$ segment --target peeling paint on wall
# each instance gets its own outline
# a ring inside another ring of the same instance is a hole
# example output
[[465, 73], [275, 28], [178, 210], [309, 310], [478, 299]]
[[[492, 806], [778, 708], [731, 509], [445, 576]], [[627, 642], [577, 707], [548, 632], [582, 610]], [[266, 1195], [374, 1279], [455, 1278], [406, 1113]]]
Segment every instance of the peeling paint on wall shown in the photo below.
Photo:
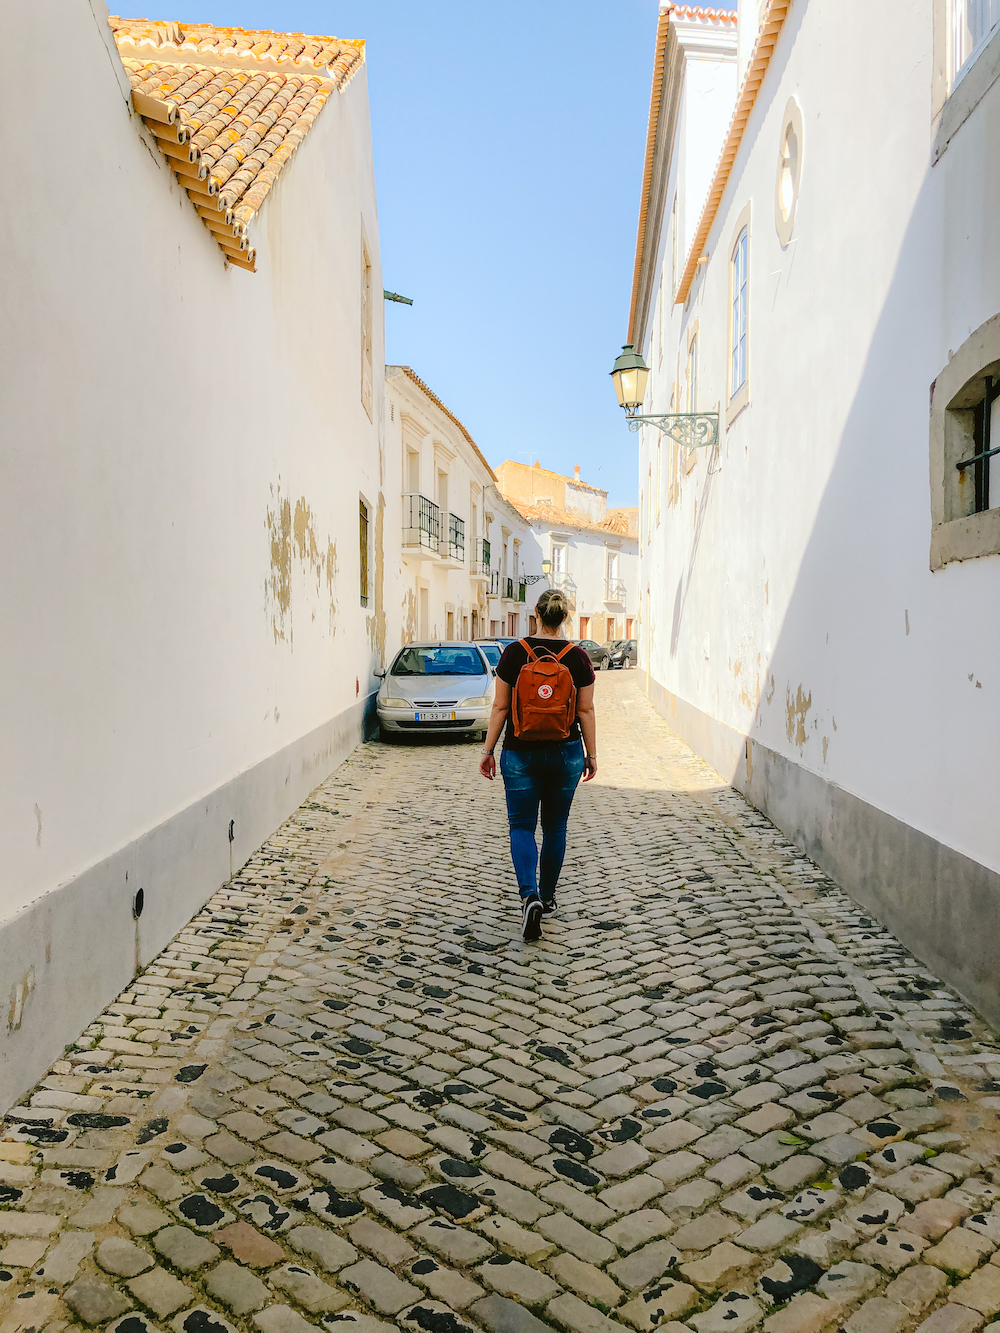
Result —
[[795, 698], [792, 697], [790, 687], [786, 687], [786, 732], [788, 739], [800, 748], [804, 746], [807, 740], [806, 729], [806, 717], [812, 705], [811, 690], [807, 697], [803, 692], [802, 686], [799, 685]]
[[[265, 582], [265, 595], [270, 608], [270, 614], [275, 642], [286, 637], [286, 618], [290, 623], [291, 609], [291, 509], [288, 499], [282, 500], [278, 497], [273, 508], [267, 508], [266, 521], [270, 544], [270, 573]], [[273, 497], [276, 488], [272, 486], [271, 491]], [[289, 638], [292, 631], [289, 624]]]
[[822, 739], [822, 747], [824, 764], [827, 761], [828, 757], [829, 737], [825, 735]]
[[[321, 592], [322, 582], [325, 575], [329, 600], [329, 626], [332, 637], [336, 631], [336, 602], [335, 593], [337, 569], [336, 543], [330, 538], [324, 553], [316, 534], [314, 515], [304, 495], [296, 501], [293, 512], [290, 500], [281, 496], [280, 479], [277, 486], [271, 485], [272, 504], [267, 507], [265, 518], [270, 550], [270, 571], [265, 580], [265, 609], [270, 620], [275, 643], [284, 640], [293, 644], [292, 601], [293, 556], [297, 557], [299, 564], [315, 578], [317, 595]], [[316, 609], [312, 608], [312, 619], [316, 620]]]
[[417, 608], [416, 591], [408, 588], [402, 609], [401, 647], [417, 638]]
[[25, 1005], [35, 989], [35, 971], [33, 965], [25, 975], [12, 986], [10, 993], [7, 1026], [8, 1034], [17, 1031], [21, 1025]]

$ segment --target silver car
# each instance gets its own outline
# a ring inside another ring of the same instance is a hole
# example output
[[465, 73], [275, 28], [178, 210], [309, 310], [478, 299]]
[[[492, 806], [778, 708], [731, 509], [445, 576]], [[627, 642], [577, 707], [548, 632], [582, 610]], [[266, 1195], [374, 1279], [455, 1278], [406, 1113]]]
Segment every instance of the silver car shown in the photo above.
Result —
[[487, 658], [477, 645], [467, 642], [410, 643], [401, 650], [384, 676], [377, 696], [377, 713], [382, 738], [418, 733], [447, 732], [485, 737], [494, 698], [493, 671]]

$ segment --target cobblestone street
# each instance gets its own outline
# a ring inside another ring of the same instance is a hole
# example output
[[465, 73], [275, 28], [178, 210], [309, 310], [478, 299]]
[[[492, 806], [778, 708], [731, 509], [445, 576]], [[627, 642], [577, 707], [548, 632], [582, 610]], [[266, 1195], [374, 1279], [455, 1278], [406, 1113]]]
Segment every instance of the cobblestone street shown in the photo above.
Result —
[[984, 1024], [674, 737], [643, 696], [636, 671], [598, 676], [600, 777], [577, 795], [558, 907], [539, 944], [522, 944], [501, 789], [477, 776], [478, 745], [365, 746], [332, 775], [8, 1116], [0, 1152], [0, 1333], [99, 1325], [119, 1333], [171, 1328], [178, 1333], [301, 1333], [353, 1324], [362, 1333], [401, 1328], [425, 1333], [644, 1330], [794, 1333], [970, 1332], [1000, 1312], [1000, 1177], [997, 1159], [1000, 1051]]

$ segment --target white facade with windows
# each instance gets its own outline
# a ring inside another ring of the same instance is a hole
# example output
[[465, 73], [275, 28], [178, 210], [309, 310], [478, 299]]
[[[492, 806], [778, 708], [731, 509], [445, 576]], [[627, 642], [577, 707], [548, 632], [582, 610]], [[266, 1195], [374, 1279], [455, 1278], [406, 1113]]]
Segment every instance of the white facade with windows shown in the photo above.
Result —
[[[1000, 749], [1000, 622], [993, 613], [1000, 591], [1000, 277], [995, 222], [1000, 213], [1000, 174], [989, 169], [1000, 128], [1000, 5], [994, 0], [922, 0], [905, 6], [858, 0], [740, 0], [738, 27], [715, 11], [661, 10], [656, 57], [662, 87], [651, 114], [629, 337], [650, 366], [644, 412], [718, 412], [718, 447], [686, 451], [648, 427], [641, 434], [640, 663], [651, 695], [677, 730], [912, 947], [996, 1019], [1000, 1014], [1000, 943], [980, 927], [1000, 905], [1000, 829], [996, 756]], [[692, 123], [705, 134], [699, 163], [688, 150]]]
[[527, 592], [522, 575], [540, 571], [529, 560], [528, 526], [519, 513], [498, 494], [492, 470], [464, 426], [410, 367], [386, 367], [386, 412], [387, 454], [394, 481], [384, 520], [398, 554], [393, 575], [393, 596], [399, 607], [400, 642], [464, 640], [502, 635], [519, 636], [527, 630]]
[[581, 482], [578, 467], [573, 478], [508, 460], [498, 470], [499, 486], [530, 526], [529, 550], [533, 570], [541, 570], [545, 561], [549, 562], [548, 578], [528, 588], [529, 611], [533, 609], [538, 593], [548, 586], [564, 590], [570, 600], [569, 638], [592, 638], [600, 642], [633, 637], [638, 603], [638, 512], [634, 509], [607, 509], [607, 492]]

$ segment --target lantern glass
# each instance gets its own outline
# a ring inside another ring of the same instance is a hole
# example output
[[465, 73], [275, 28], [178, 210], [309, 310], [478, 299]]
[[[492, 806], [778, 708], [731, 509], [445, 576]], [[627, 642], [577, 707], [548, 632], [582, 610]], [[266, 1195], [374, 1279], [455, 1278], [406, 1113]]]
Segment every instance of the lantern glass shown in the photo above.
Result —
[[635, 413], [643, 403], [649, 372], [640, 354], [636, 353], [631, 345], [626, 345], [617, 359], [611, 372], [619, 405], [630, 415]]

